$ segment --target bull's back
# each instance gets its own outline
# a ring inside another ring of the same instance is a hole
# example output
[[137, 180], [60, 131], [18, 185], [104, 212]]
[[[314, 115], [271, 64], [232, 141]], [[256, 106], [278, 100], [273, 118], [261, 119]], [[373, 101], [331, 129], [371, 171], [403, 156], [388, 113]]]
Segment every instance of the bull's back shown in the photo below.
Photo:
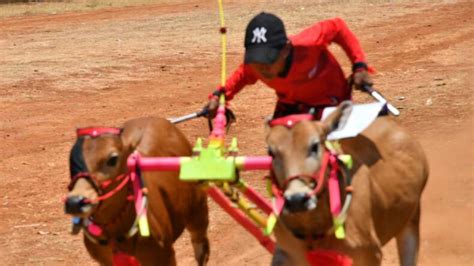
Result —
[[[419, 203], [421, 194], [428, 178], [428, 166], [426, 157], [419, 143], [405, 130], [389, 117], [380, 117], [358, 137], [343, 142], [344, 151], [352, 155], [355, 163], [354, 176], [354, 182], [355, 204], [372, 214], [373, 223], [382, 244], [387, 241], [402, 228], [417, 208]], [[357, 194], [358, 186], [367, 191], [363, 195]]]
[[[183, 182], [179, 180], [179, 172], [170, 171], [166, 172], [145, 172], [144, 178], [149, 191], [149, 200], [150, 204], [149, 211], [154, 214], [157, 224], [160, 228], [159, 235], [171, 235], [173, 241], [181, 234], [190, 216], [193, 209], [198, 213], [200, 212], [199, 208], [206, 199], [205, 192], [197, 187], [196, 183]], [[142, 155], [148, 157], [168, 157], [191, 156], [192, 148], [189, 142], [182, 132], [174, 125], [164, 118], [149, 117], [132, 120], [128, 126], [135, 128], [136, 132], [135, 134], [139, 135], [139, 140], [136, 150]]]
[[192, 149], [190, 143], [181, 131], [173, 124], [166, 119], [158, 117], [146, 117], [130, 120], [124, 124], [124, 142], [129, 143], [133, 146], [144, 156], [187, 156], [191, 154]]
[[371, 158], [369, 168], [374, 180], [386, 194], [399, 194], [403, 192], [407, 196], [413, 196], [418, 198], [422, 191], [427, 180], [429, 170], [426, 156], [419, 142], [402, 127], [389, 117], [380, 117], [366, 130], [362, 134], [361, 138], [364, 137], [374, 144], [370, 145], [372, 151], [378, 158], [374, 162], [374, 157]]

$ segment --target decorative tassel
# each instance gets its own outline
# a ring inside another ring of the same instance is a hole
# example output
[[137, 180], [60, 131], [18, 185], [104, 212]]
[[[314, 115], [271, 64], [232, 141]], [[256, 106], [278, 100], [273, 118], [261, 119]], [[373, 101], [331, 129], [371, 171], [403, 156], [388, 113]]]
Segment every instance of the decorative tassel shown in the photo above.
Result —
[[323, 250], [319, 249], [317, 250], [307, 251], [306, 256], [307, 260], [311, 266], [352, 266], [352, 259], [349, 257], [339, 252], [330, 250]]
[[267, 220], [267, 224], [265, 229], [264, 230], [264, 234], [267, 236], [271, 235], [273, 231], [277, 221], [276, 215], [273, 213], [271, 213], [268, 218]]
[[113, 257], [113, 265], [116, 266], [140, 266], [140, 264], [138, 260], [133, 256], [127, 254], [123, 252], [114, 252]]

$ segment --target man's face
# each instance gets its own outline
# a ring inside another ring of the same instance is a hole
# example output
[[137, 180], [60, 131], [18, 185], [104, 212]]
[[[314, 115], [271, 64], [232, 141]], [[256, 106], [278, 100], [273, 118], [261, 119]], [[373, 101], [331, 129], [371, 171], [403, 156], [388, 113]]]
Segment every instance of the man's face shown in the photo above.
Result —
[[266, 79], [271, 80], [277, 77], [279, 73], [283, 72], [285, 64], [285, 60], [287, 55], [287, 53], [284, 48], [279, 54], [277, 58], [274, 62], [270, 64], [258, 63], [251, 63], [249, 64], [252, 69], [256, 72], [258, 73]]

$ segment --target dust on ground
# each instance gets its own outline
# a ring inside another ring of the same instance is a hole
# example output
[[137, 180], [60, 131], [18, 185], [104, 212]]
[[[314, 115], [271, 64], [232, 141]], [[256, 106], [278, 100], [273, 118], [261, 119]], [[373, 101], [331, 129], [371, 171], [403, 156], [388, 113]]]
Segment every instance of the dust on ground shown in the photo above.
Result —
[[[118, 125], [130, 118], [152, 115], [172, 117], [200, 110], [212, 90], [219, 84], [220, 59], [217, 6], [207, 1], [190, 2], [61, 14], [17, 17], [0, 20], [0, 169], [2, 173], [0, 191], [0, 265], [84, 265], [93, 264], [83, 246], [81, 237], [69, 235], [70, 224], [60, 201], [69, 179], [67, 161], [69, 149], [75, 138], [74, 129], [79, 126], [102, 125]], [[229, 72], [241, 61], [244, 28], [251, 17], [262, 9], [282, 16], [290, 35], [319, 20], [336, 16], [343, 17], [359, 38], [370, 62], [378, 71], [375, 77], [376, 87], [403, 112], [398, 121], [410, 130], [420, 141], [427, 152], [431, 167], [431, 176], [423, 197], [422, 210], [420, 265], [467, 265], [473, 258], [472, 193], [473, 189], [472, 58], [474, 43], [473, 4], [468, 2], [450, 1], [424, 3], [369, 1], [348, 4], [343, 1], [314, 3], [303, 1], [225, 1], [226, 20], [229, 30], [228, 44]], [[214, 204], [212, 203], [210, 233], [212, 253], [209, 265], [268, 265], [271, 257], [249, 234]], [[265, 153], [263, 118], [271, 113], [275, 99], [271, 90], [258, 85], [244, 89], [232, 103], [239, 122], [230, 133], [238, 138], [242, 154], [260, 155]], [[194, 265], [189, 237], [185, 233], [176, 245], [179, 265]], [[197, 120], [178, 125], [191, 140], [208, 135], [205, 121]], [[384, 265], [398, 264], [394, 243], [390, 243], [385, 249]], [[243, 176], [252, 185], [263, 191], [261, 173]], [[336, 47], [332, 47], [347, 71], [350, 63]], [[371, 100], [366, 96], [356, 92], [354, 100], [363, 102]]]

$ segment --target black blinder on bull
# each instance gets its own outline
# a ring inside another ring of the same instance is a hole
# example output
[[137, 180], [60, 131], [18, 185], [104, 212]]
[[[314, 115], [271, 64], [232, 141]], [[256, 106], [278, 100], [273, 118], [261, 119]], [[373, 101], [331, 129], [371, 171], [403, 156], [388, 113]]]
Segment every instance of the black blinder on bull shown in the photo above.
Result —
[[[68, 186], [68, 190], [71, 191], [79, 178], [83, 177], [88, 180], [95, 189], [97, 189], [95, 183], [90, 180], [87, 167], [83, 155], [82, 148], [84, 140], [83, 138], [78, 138], [74, 144], [72, 148], [70, 153], [69, 162], [71, 181]], [[65, 213], [70, 214], [78, 214], [83, 212], [83, 209], [87, 204], [84, 197], [80, 196], [71, 196], [66, 199], [65, 204]], [[73, 221], [73, 230], [71, 231], [78, 233], [79, 230]]]
[[78, 138], [72, 148], [70, 154], [69, 162], [70, 170], [70, 174], [71, 178], [75, 177], [76, 176], [80, 173], [87, 173], [88, 171], [85, 161], [83, 156], [82, 147], [84, 140], [83, 138]]
[[69, 161], [70, 171], [71, 183], [67, 186], [70, 192], [79, 178], [85, 178], [93, 186], [95, 190], [99, 191], [99, 187], [89, 178], [91, 178], [83, 156], [83, 149], [84, 137], [78, 137], [72, 149], [71, 149]]
[[[97, 192], [100, 196], [102, 193], [101, 187], [105, 184], [99, 182], [90, 174], [85, 161], [83, 153], [84, 138], [93, 138], [98, 137], [104, 134], [120, 135], [122, 132], [122, 128], [101, 128], [89, 127], [87, 128], [81, 128], [77, 129], [77, 138], [71, 150], [69, 159], [70, 175], [71, 180], [68, 186], [68, 190], [72, 191], [77, 181], [81, 178], [85, 179]], [[69, 214], [76, 214], [83, 213], [85, 208], [92, 202], [82, 196], [68, 196], [65, 201], [65, 212]], [[115, 193], [110, 193], [105, 196], [109, 197]], [[74, 226], [78, 225], [73, 222]], [[129, 182], [127, 181], [123, 183]]]
[[83, 147], [84, 139], [87, 137], [95, 138], [105, 134], [120, 135], [124, 129], [120, 128], [101, 128], [90, 127], [86, 128], [81, 128], [77, 129], [77, 139], [71, 150], [69, 162], [71, 182], [68, 186], [70, 192], [79, 178], [84, 178], [89, 181], [96, 191], [101, 191], [97, 183], [93, 180], [93, 178], [89, 173], [83, 154]]
[[84, 138], [78, 138], [72, 148], [70, 154], [70, 158], [69, 162], [70, 168], [70, 174], [72, 178], [74, 176], [81, 172], [87, 172], [87, 167], [86, 167], [82, 151], [83, 139]]

